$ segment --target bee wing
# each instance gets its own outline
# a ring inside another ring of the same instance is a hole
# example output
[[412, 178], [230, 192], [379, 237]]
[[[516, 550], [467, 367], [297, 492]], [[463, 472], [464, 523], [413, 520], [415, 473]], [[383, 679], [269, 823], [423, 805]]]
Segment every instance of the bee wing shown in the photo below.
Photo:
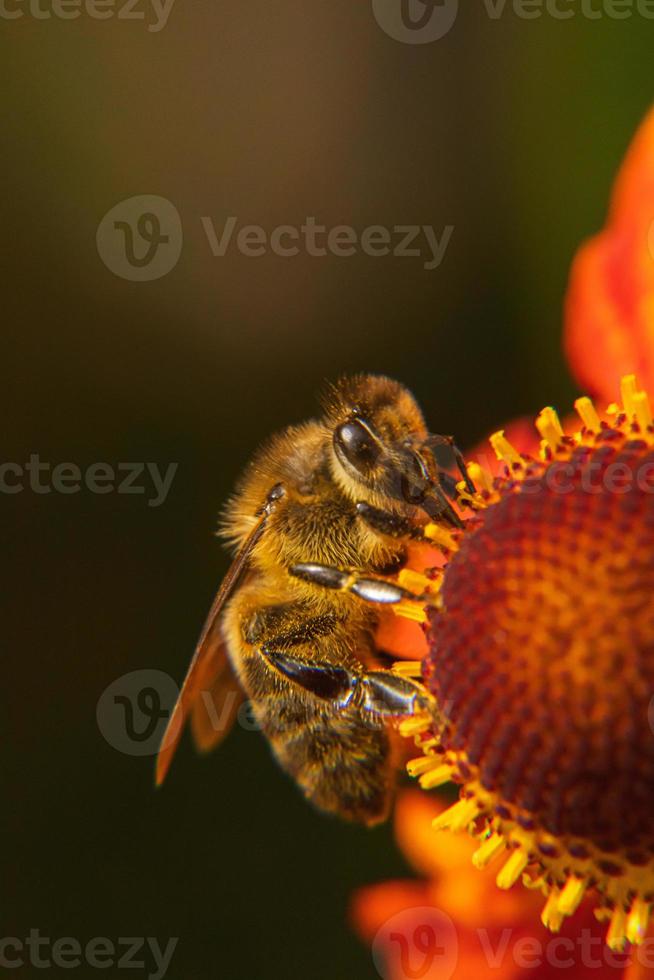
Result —
[[200, 752], [206, 753], [217, 747], [230, 731], [236, 719], [239, 708], [244, 699], [243, 694], [225, 654], [224, 645], [220, 644], [208, 659], [207, 670], [203, 674], [203, 680], [200, 686], [200, 694], [191, 707], [190, 725], [195, 745]]
[[[220, 703], [222, 693], [234, 694], [233, 687], [236, 683], [232, 678], [224, 641], [220, 633], [219, 619], [225, 604], [239, 583], [248, 566], [251, 552], [263, 533], [271, 508], [264, 508], [256, 524], [233, 561], [215, 597], [198, 642], [180, 693], [163, 736], [156, 764], [156, 785], [161, 785], [165, 778], [180, 740], [187, 715], [192, 711], [192, 727], [196, 742], [201, 750], [208, 750], [218, 743], [228, 731], [240, 702], [237, 696]], [[224, 716], [226, 704], [229, 717], [226, 726]], [[211, 705], [219, 707], [216, 714], [211, 713]], [[214, 720], [217, 716], [220, 723], [216, 727]]]

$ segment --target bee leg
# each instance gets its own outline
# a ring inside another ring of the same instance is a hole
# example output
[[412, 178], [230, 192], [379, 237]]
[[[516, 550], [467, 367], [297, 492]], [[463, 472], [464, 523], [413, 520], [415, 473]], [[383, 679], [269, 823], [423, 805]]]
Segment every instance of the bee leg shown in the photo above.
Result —
[[422, 529], [414, 524], [408, 519], [376, 507], [364, 501], [358, 501], [355, 506], [358, 514], [371, 529], [393, 538], [408, 538], [427, 543], [433, 543], [422, 534]]
[[469, 474], [468, 469], [463, 456], [461, 452], [455, 444], [453, 437], [447, 437], [452, 448], [457, 466], [466, 485], [467, 491], [472, 494], [476, 494], [476, 488], [474, 483]]
[[383, 604], [395, 604], [407, 599], [417, 601], [425, 598], [416, 595], [396, 584], [380, 578], [364, 577], [352, 572], [344, 571], [335, 567], [314, 563], [299, 563], [290, 567], [289, 572], [292, 576], [307, 582], [339, 591], [350, 592], [367, 602]]
[[[452, 506], [441, 483], [444, 477], [449, 475], [439, 471], [439, 478], [432, 487], [432, 496], [428, 497], [419, 504], [433, 521], [437, 521], [444, 520], [456, 529], [460, 529], [464, 526], [461, 519]], [[452, 499], [456, 499], [458, 495], [456, 492], [456, 484], [454, 484], [454, 495]]]
[[[471, 494], [476, 493], [476, 488], [469, 474], [463, 455], [456, 444], [453, 436], [432, 435], [427, 439], [426, 444], [432, 448], [443, 445], [447, 446], [452, 453], [458, 469], [465, 483], [467, 491]], [[439, 477], [444, 487], [447, 486], [446, 491], [451, 498], [455, 500], [456, 492], [456, 480], [447, 473], [439, 466]]]
[[260, 651], [271, 665], [287, 678], [320, 699], [335, 702], [341, 708], [353, 701], [363, 710], [383, 717], [403, 717], [432, 707], [432, 699], [419, 685], [391, 671], [377, 670], [359, 674], [328, 662], [308, 661], [266, 644]]
[[272, 644], [264, 644], [259, 651], [269, 663], [285, 677], [321, 699], [335, 701], [342, 705], [348, 704], [352, 697], [356, 676], [345, 668], [327, 662], [309, 661], [276, 647]]
[[414, 714], [419, 711], [433, 710], [434, 702], [430, 695], [418, 684], [391, 671], [378, 670], [365, 673], [358, 679], [357, 692], [358, 703], [364, 710], [387, 717], [401, 717]]

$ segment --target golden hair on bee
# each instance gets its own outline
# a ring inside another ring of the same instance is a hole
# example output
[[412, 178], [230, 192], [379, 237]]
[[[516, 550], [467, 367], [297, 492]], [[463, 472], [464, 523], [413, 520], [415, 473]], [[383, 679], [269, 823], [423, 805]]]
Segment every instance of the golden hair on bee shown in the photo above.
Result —
[[422, 686], [384, 668], [383, 655], [374, 642], [382, 607], [409, 597], [395, 580], [407, 557], [407, 544], [421, 537], [421, 528], [433, 519], [457, 527], [462, 522], [450, 499], [456, 497], [454, 478], [440, 469], [433, 451], [438, 441], [450, 447], [464, 476], [465, 468], [450, 440], [429, 434], [415, 398], [399, 383], [383, 376], [359, 375], [341, 380], [327, 390], [322, 417], [278, 432], [252, 458], [226, 507], [222, 533], [237, 551], [203, 629], [158, 759], [157, 780], [162, 782], [179, 740], [184, 720], [190, 716], [197, 745], [207, 750], [225, 735], [210, 724], [209, 717], [224, 718], [224, 690], [233, 698], [235, 677], [279, 763], [318, 809], [372, 825], [387, 816], [397, 771], [390, 729], [401, 719], [434, 706]]

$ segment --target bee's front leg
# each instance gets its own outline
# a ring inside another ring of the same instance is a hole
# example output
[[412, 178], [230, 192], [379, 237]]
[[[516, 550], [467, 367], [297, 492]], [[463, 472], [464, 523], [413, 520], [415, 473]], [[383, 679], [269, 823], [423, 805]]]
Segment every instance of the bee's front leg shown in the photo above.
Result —
[[407, 538], [428, 543], [434, 543], [425, 537], [420, 526], [413, 523], [406, 517], [375, 507], [365, 501], [360, 501], [355, 504], [357, 513], [368, 527], [386, 536], [397, 539], [403, 539]]
[[346, 668], [329, 663], [313, 660], [309, 661], [267, 644], [260, 651], [271, 665], [288, 679], [320, 699], [330, 701], [343, 708], [353, 702], [364, 711], [391, 718], [411, 715], [419, 711], [431, 709], [432, 698], [421, 686], [391, 671], [379, 670], [358, 673]]
[[382, 578], [376, 578], [317, 563], [299, 563], [290, 567], [289, 572], [292, 576], [313, 584], [334, 590], [350, 592], [365, 601], [377, 604], [395, 604], [404, 600], [423, 601], [428, 597], [415, 594], [394, 583]]

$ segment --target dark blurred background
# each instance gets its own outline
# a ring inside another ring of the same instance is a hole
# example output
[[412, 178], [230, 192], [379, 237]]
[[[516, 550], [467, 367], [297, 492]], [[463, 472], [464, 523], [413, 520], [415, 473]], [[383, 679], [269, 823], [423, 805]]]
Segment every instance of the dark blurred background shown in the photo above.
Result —
[[[388, 826], [371, 832], [337, 824], [312, 812], [271, 760], [263, 737], [238, 727], [217, 754], [201, 760], [185, 741], [164, 789], [153, 789], [153, 759], [121, 753], [99, 732], [95, 706], [109, 683], [138, 669], [157, 669], [180, 681], [227, 556], [212, 535], [222, 503], [255, 446], [273, 430], [312, 415], [322, 381], [356, 369], [389, 373], [412, 387], [432, 427], [469, 445], [504, 420], [574, 396], [560, 348], [561, 307], [570, 260], [579, 242], [600, 227], [617, 165], [652, 96], [652, 21], [585, 17], [521, 19], [508, 7], [493, 20], [482, 3], [465, 4], [448, 34], [429, 44], [405, 44], [382, 29], [368, 0], [203, 0], [176, 0], [164, 29], [148, 31], [156, 16], [139, 0], [145, 20], [39, 17], [2, 18], [3, 164], [2, 220], [4, 289], [3, 460], [23, 464], [32, 452], [51, 465], [149, 461], [178, 467], [165, 503], [150, 508], [147, 494], [2, 492], [0, 533], [7, 568], [4, 627], [5, 695], [2, 935], [25, 938], [33, 928], [50, 937], [180, 937], [167, 975], [175, 980], [374, 977], [373, 962], [346, 925], [347, 898], [357, 885], [406, 873]], [[442, 263], [430, 272], [417, 257], [243, 255], [233, 243], [223, 257], [213, 257], [200, 218], [210, 216], [219, 232], [229, 214], [243, 224], [300, 226], [309, 215], [328, 227], [413, 224], [454, 227]], [[159, 280], [131, 281], [110, 270], [95, 245], [98, 226], [109, 209], [134, 195], [158, 195], [173, 203], [182, 221], [183, 245], [178, 263]], [[44, 975], [28, 964], [16, 975]]]

